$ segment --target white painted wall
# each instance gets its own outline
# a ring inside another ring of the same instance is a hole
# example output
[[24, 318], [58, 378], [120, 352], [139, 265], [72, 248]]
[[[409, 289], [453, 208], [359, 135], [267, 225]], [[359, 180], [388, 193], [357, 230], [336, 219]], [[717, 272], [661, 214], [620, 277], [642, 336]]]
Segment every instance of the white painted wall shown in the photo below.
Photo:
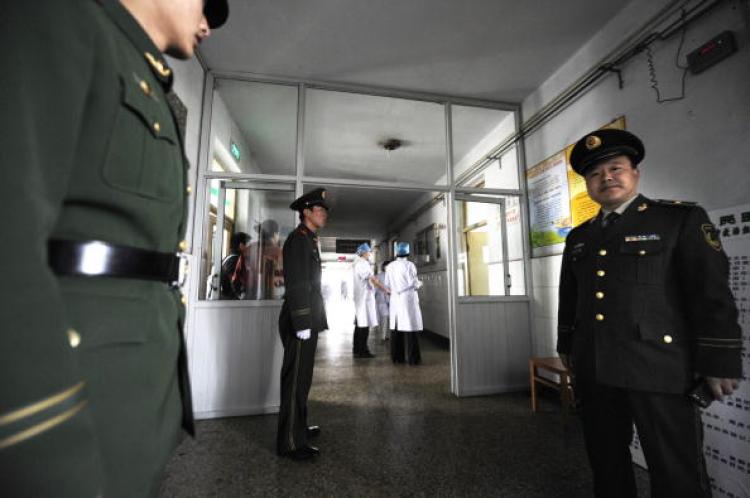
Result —
[[202, 103], [205, 72], [199, 61], [195, 58], [185, 61], [167, 57], [168, 62], [174, 73], [173, 90], [188, 109], [185, 137], [185, 148], [186, 156], [190, 164], [190, 168], [188, 172], [188, 184], [193, 188], [189, 198], [188, 211], [188, 219], [186, 225], [186, 240], [192, 242], [196, 187], [195, 187], [198, 171], [198, 153], [200, 142], [200, 125], [202, 114]]
[[[655, 93], [649, 85], [649, 70], [645, 54], [639, 54], [623, 66], [624, 89], [619, 90], [616, 75], [611, 75], [525, 141], [527, 166], [532, 166], [574, 142], [586, 133], [621, 115], [625, 116], [628, 129], [645, 141], [646, 155], [641, 167], [641, 192], [650, 197], [695, 201], [710, 210], [749, 202], [750, 166], [750, 92], [748, 84], [750, 77], [750, 30], [739, 1], [730, 1], [723, 4], [688, 27], [682, 54], [688, 53], [723, 30], [733, 30], [740, 51], [705, 72], [687, 77], [685, 100], [661, 104], [656, 103]], [[523, 103], [522, 112], [528, 118], [589, 68], [595, 66], [605, 54], [646, 21], [668, 1], [635, 0], [610, 23]], [[532, 259], [534, 304], [533, 309], [533, 354], [540, 356], [554, 355], [556, 339], [557, 290], [561, 255]], [[653, 45], [656, 74], [663, 96], [679, 95], [682, 72], [673, 65], [680, 37], [679, 33], [670, 39]]]

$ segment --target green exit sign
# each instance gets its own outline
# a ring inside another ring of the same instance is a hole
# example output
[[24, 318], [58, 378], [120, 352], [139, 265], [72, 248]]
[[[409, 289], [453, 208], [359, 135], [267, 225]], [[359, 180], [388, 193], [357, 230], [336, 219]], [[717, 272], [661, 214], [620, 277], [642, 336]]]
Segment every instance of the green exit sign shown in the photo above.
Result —
[[238, 161], [240, 160], [241, 155], [240, 150], [236, 143], [232, 141], [230, 141], [230, 150], [233, 157]]

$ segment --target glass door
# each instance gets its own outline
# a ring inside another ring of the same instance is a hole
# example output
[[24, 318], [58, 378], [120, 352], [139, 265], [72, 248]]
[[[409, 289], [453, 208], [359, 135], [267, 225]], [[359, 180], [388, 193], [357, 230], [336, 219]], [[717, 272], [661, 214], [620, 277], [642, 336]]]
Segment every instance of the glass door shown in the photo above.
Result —
[[509, 270], [506, 218], [505, 199], [501, 197], [456, 194], [457, 283], [458, 297], [505, 296], [510, 295], [511, 277]]

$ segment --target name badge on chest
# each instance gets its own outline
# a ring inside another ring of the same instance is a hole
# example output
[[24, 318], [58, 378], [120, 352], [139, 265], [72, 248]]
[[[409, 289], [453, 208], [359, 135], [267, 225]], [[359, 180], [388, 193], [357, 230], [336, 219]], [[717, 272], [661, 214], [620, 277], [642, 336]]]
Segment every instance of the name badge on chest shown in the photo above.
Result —
[[661, 240], [660, 234], [639, 234], [637, 235], [629, 235], [625, 236], [624, 241], [627, 242], [635, 242], [652, 241], [656, 241]]

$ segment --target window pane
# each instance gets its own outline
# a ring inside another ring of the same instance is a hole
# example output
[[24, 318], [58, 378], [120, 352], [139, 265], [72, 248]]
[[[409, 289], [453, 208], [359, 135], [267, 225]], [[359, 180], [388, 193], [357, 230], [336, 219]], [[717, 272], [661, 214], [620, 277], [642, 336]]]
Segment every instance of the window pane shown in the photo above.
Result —
[[[454, 105], [451, 107], [454, 171], [454, 177], [458, 178], [466, 171], [479, 161], [483, 160], [496, 146], [515, 132], [515, 113], [511, 111]], [[516, 187], [501, 187], [505, 188], [518, 188]], [[504, 170], [506, 165], [502, 164]]]
[[473, 176], [461, 183], [462, 186], [477, 188], [514, 189], [519, 189], [517, 151], [516, 147], [512, 147], [502, 155], [499, 160], [494, 160]]
[[503, 267], [503, 243], [502, 222], [501, 217], [503, 211], [500, 204], [458, 201], [457, 206], [459, 219], [458, 230], [458, 262], [459, 296], [496, 296], [505, 295], [505, 283]]
[[215, 85], [211, 118], [210, 158], [211, 170], [238, 173], [294, 174], [296, 162], [297, 120], [297, 88], [293, 86], [217, 79]]
[[[267, 190], [242, 186], [235, 183], [228, 184], [219, 180], [211, 180], [209, 184], [209, 210], [204, 249], [201, 264], [201, 299], [221, 300], [256, 300], [279, 299], [283, 298], [284, 288], [281, 249], [288, 234], [295, 228], [297, 220], [288, 206], [295, 199], [291, 185], [288, 190]], [[219, 229], [220, 219], [219, 202], [223, 197], [223, 226]]]
[[506, 230], [508, 254], [510, 282], [509, 295], [526, 295], [525, 280], [525, 270], [523, 244], [523, 239], [524, 235], [521, 222], [521, 210], [520, 197], [514, 196], [505, 196], [505, 202]]
[[406, 182], [430, 185], [446, 183], [445, 113], [443, 105], [404, 99], [311, 89], [306, 94], [305, 131], [305, 176], [378, 181]]

